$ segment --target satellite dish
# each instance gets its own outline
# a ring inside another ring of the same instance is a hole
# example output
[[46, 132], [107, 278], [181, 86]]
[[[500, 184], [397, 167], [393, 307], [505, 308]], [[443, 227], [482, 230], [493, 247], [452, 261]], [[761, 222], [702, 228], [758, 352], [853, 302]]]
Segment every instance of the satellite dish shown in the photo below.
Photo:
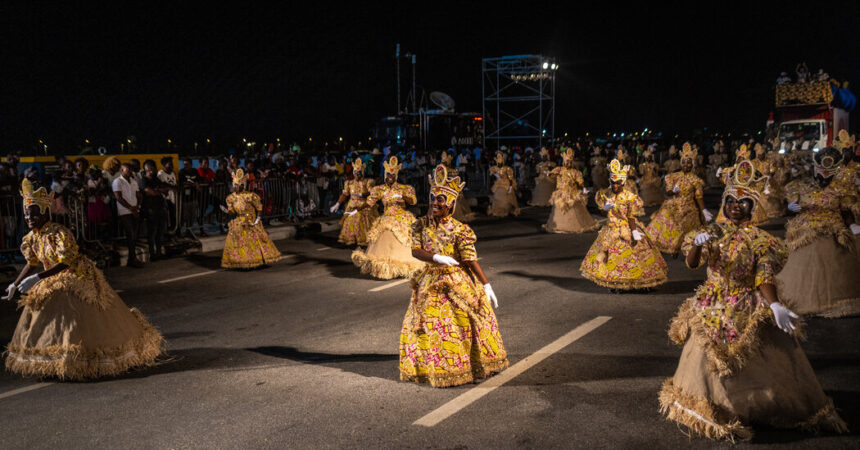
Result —
[[107, 149], [103, 146], [102, 146], [98, 148], [98, 151], [99, 155], [106, 155], [107, 151]]
[[436, 105], [440, 107], [444, 111], [450, 111], [454, 109], [455, 103], [453, 99], [445, 93], [437, 91], [430, 92], [430, 100]]

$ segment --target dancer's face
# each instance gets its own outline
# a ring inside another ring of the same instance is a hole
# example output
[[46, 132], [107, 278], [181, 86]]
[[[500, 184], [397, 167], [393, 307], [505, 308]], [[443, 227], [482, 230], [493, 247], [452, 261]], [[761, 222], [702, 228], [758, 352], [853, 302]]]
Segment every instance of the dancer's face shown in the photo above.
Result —
[[32, 230], [41, 228], [47, 221], [49, 217], [46, 209], [46, 213], [42, 213], [37, 205], [31, 205], [25, 209], [25, 217], [24, 217], [28, 227]]
[[691, 159], [687, 158], [681, 160], [681, 167], [683, 172], [688, 173], [692, 170], [693, 166], [693, 163]]
[[725, 199], [724, 213], [726, 217], [734, 223], [737, 224], [750, 219], [753, 206], [753, 201], [750, 199], [745, 199], [739, 200], [730, 195]]
[[444, 194], [434, 195], [431, 194], [430, 199], [430, 210], [432, 217], [436, 219], [440, 219], [445, 217], [449, 215], [450, 211], [450, 207], [447, 203], [447, 198]]
[[620, 180], [616, 180], [611, 182], [611, 186], [612, 192], [616, 194], [620, 193], [623, 189], [624, 182]]
[[386, 173], [385, 176], [385, 183], [389, 186], [393, 185], [396, 181], [397, 178], [396, 174], [390, 173]]

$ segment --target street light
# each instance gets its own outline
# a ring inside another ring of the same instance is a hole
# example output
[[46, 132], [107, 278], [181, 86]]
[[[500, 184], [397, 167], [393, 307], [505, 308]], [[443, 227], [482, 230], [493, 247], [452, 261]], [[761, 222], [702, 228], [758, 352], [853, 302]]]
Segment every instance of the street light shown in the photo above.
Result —
[[545, 70], [549, 68], [549, 64], [548, 62], [544, 62], [542, 66], [543, 69]]

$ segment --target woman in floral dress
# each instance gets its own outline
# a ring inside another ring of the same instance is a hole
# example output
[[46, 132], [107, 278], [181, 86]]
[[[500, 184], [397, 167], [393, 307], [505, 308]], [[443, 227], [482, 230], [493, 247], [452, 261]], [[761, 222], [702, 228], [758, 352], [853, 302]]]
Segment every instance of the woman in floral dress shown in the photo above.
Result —
[[685, 237], [684, 250], [688, 267], [695, 268], [707, 263], [707, 280], [683, 305], [670, 325], [669, 337], [684, 348], [674, 376], [666, 381], [659, 396], [662, 412], [668, 418], [710, 439], [750, 439], [753, 433], [751, 424], [762, 424], [780, 428], [826, 429], [841, 432], [847, 431], [832, 402], [824, 393], [797, 339], [799, 325], [791, 321], [799, 317], [781, 303], [777, 292], [775, 276], [786, 262], [787, 250], [783, 242], [751, 224], [752, 209], [759, 206], [761, 196], [755, 189], [755, 172], [750, 161], [742, 161], [724, 193], [723, 210], [729, 221], [691, 232]]
[[402, 167], [397, 158], [393, 156], [383, 164], [385, 172], [385, 184], [371, 188], [366, 204], [373, 209], [380, 200], [385, 208], [383, 215], [375, 221], [367, 237], [369, 243], [366, 251], [357, 248], [352, 255], [352, 261], [364, 273], [382, 279], [389, 279], [401, 277], [409, 277], [425, 265], [411, 255], [411, 228], [416, 218], [404, 207], [417, 203], [414, 187], [397, 183], [397, 176]]
[[580, 270], [585, 277], [597, 284], [609, 288], [613, 291], [649, 288], [665, 283], [667, 279], [667, 265], [659, 251], [649, 239], [636, 216], [643, 214], [642, 201], [639, 197], [623, 188], [629, 168], [622, 166], [616, 158], [611, 162], [609, 168], [611, 185], [610, 190], [598, 192], [595, 199], [599, 207], [608, 214], [608, 219], [581, 264]]
[[458, 177], [448, 178], [446, 169], [441, 164], [435, 170], [431, 180], [430, 211], [428, 215], [418, 218], [413, 226], [412, 255], [428, 264], [413, 279], [411, 300], [404, 319], [400, 339], [400, 378], [405, 381], [428, 382], [434, 387], [456, 386], [487, 377], [506, 368], [509, 364], [493, 308], [498, 301], [477, 259], [475, 247], [476, 237], [470, 227], [454, 219], [450, 213], [462, 186]]
[[249, 178], [242, 169], [237, 169], [233, 175], [233, 192], [225, 199], [227, 207], [221, 206], [222, 211], [236, 216], [227, 224], [229, 228], [222, 255], [221, 267], [228, 269], [251, 269], [279, 261], [282, 255], [270, 238], [261, 222], [260, 213], [262, 209], [262, 204], [259, 196], [255, 193], [245, 190]]
[[553, 207], [545, 228], [549, 233], [580, 233], [595, 230], [600, 226], [589, 213], [586, 208], [588, 191], [585, 187], [582, 173], [574, 167], [574, 151], [569, 147], [562, 155], [564, 167], [556, 167], [550, 172], [550, 176], [556, 180], [556, 189], [549, 200]]
[[666, 196], [669, 197], [653, 215], [647, 229], [647, 233], [661, 252], [671, 254], [677, 254], [680, 250], [683, 237], [688, 232], [701, 226], [703, 222], [700, 216], [700, 211], [706, 222], [713, 220], [712, 214], [704, 207], [703, 195], [704, 181], [693, 173], [693, 168], [696, 155], [689, 143], [685, 143], [681, 155], [681, 171], [668, 174], [665, 178]]
[[84, 380], [116, 375], [135, 367], [152, 365], [162, 352], [163, 336], [134, 308], [128, 308], [107, 282], [103, 274], [90, 259], [79, 253], [76, 241], [69, 229], [50, 220], [50, 210], [54, 193], [48, 194], [43, 187], [35, 191], [29, 180], [23, 179], [22, 190], [25, 220], [31, 231], [22, 240], [21, 251], [27, 262], [17, 279], [7, 288], [5, 299], [10, 300], [19, 292], [24, 295], [18, 303], [23, 310], [5, 355], [6, 370], [25, 376], [49, 377], [64, 380]]
[[529, 205], [542, 207], [551, 205], [550, 199], [556, 186], [556, 180], [550, 176], [550, 172], [556, 167], [556, 163], [550, 160], [547, 148], [542, 148], [540, 152], [541, 162], [536, 165], [535, 169], [538, 175], [535, 181], [535, 185]]
[[639, 184], [639, 194], [643, 201], [644, 207], [659, 206], [664, 200], [664, 196], [661, 183], [661, 179], [659, 175], [659, 167], [654, 160], [653, 150], [650, 148], [643, 153], [644, 162], [639, 165], [639, 172], [641, 176]]
[[518, 216], [520, 212], [517, 202], [517, 184], [512, 167], [504, 165], [507, 156], [501, 152], [496, 152], [496, 161], [497, 165], [490, 168], [490, 175], [495, 178], [492, 188], [491, 204], [488, 210], [488, 215], [498, 217], [506, 217], [509, 215]]
[[377, 209], [368, 205], [366, 200], [373, 185], [373, 180], [364, 179], [364, 172], [365, 166], [361, 159], [356, 158], [353, 164], [353, 172], [354, 178], [345, 182], [344, 189], [337, 202], [331, 208], [332, 213], [338, 210], [343, 202], [348, 199], [343, 216], [340, 221], [341, 229], [338, 240], [341, 244], [366, 246], [368, 242], [367, 235], [374, 222], [379, 216]]

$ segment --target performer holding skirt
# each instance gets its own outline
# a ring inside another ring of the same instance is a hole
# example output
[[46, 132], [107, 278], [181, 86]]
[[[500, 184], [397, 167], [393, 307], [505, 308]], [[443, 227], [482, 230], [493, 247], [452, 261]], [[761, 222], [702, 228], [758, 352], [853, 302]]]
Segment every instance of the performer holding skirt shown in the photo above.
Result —
[[556, 186], [556, 180], [551, 177], [550, 172], [557, 166], [553, 161], [549, 160], [549, 153], [546, 148], [542, 148], [540, 154], [542, 161], [535, 166], [538, 173], [535, 183], [535, 187], [532, 193], [532, 200], [528, 203], [532, 206], [551, 206], [550, 198]]
[[798, 214], [786, 223], [786, 242], [791, 252], [785, 267], [777, 277], [785, 289], [783, 296], [790, 300], [799, 314], [812, 314], [827, 317], [837, 317], [860, 314], [860, 265], [853, 233], [843, 218], [843, 214], [853, 219], [860, 207], [852, 186], [834, 181], [842, 174], [842, 154], [832, 146], [813, 154], [814, 182], [805, 182], [793, 187], [788, 209]]
[[724, 193], [723, 209], [730, 222], [710, 225], [707, 230], [693, 231], [685, 237], [684, 248], [687, 265], [694, 269], [707, 262], [707, 281], [683, 304], [670, 326], [669, 337], [684, 348], [674, 377], [665, 381], [659, 397], [662, 412], [670, 419], [701, 435], [714, 439], [752, 438], [752, 423], [784, 428], [825, 429], [841, 432], [847, 431], [844, 423], [835, 411], [832, 401], [825, 395], [808, 361], [795, 336], [800, 334], [791, 319], [799, 317], [779, 302], [774, 277], [786, 262], [787, 250], [782, 241], [751, 224], [751, 210], [759, 206], [760, 195], [755, 189], [755, 172], [750, 161], [742, 161]]
[[340, 221], [341, 229], [338, 240], [341, 244], [365, 246], [369, 243], [366, 235], [379, 215], [375, 207], [368, 207], [366, 200], [374, 181], [364, 179], [364, 163], [357, 157], [353, 163], [353, 171], [354, 179], [345, 181], [344, 189], [337, 202], [330, 209], [332, 213], [338, 210], [344, 201], [349, 200], [346, 205], [344, 214]]
[[458, 177], [448, 178], [444, 166], [440, 165], [435, 170], [431, 180], [430, 211], [428, 215], [417, 219], [413, 227], [412, 255], [428, 264], [413, 278], [411, 299], [403, 324], [400, 340], [400, 379], [406, 381], [428, 382], [434, 387], [456, 386], [489, 376], [506, 368], [509, 364], [493, 308], [497, 303], [496, 297], [478, 262], [475, 247], [476, 237], [471, 228], [452, 218], [450, 212], [462, 186]]
[[562, 155], [564, 167], [555, 167], [549, 175], [556, 180], [556, 189], [549, 200], [553, 207], [545, 228], [550, 233], [578, 233], [590, 231], [598, 228], [599, 224], [594, 220], [586, 209], [587, 199], [586, 195], [588, 191], [584, 187], [584, 182], [582, 173], [574, 167], [574, 152], [570, 147]]
[[655, 287], [667, 281], [667, 266], [659, 251], [650, 241], [636, 217], [643, 214], [641, 198], [623, 189], [628, 171], [617, 159], [611, 162], [609, 167], [611, 187], [609, 192], [603, 191], [598, 193], [595, 200], [602, 210], [607, 211], [608, 219], [581, 264], [580, 270], [585, 277], [597, 284], [614, 290], [628, 290]]
[[229, 223], [229, 229], [222, 255], [221, 267], [229, 269], [250, 269], [279, 261], [282, 257], [280, 252], [270, 238], [262, 224], [259, 214], [262, 210], [261, 200], [257, 194], [245, 190], [248, 178], [242, 169], [237, 169], [232, 176], [233, 182], [233, 191], [226, 199], [227, 207], [221, 206], [224, 213], [236, 215]]
[[388, 279], [400, 277], [409, 277], [424, 266], [422, 262], [414, 258], [411, 253], [411, 230], [415, 217], [404, 206], [416, 204], [416, 195], [413, 187], [397, 183], [397, 175], [402, 167], [397, 158], [392, 156], [388, 162], [383, 163], [385, 174], [385, 184], [371, 188], [367, 204], [372, 209], [378, 201], [382, 201], [385, 208], [383, 215], [375, 221], [367, 236], [369, 244], [366, 252], [359, 248], [352, 253], [352, 261], [365, 273], [381, 279]]
[[510, 215], [518, 216], [520, 212], [517, 202], [516, 192], [517, 185], [512, 168], [504, 165], [506, 158], [505, 154], [500, 151], [496, 153], [496, 161], [497, 165], [490, 168], [490, 175], [496, 178], [493, 184], [492, 189], [491, 203], [488, 209], [488, 215], [498, 217], [506, 217]]
[[[31, 231], [22, 239], [21, 250], [27, 263], [14, 283], [9, 285], [5, 299], [11, 300], [17, 291], [24, 295], [19, 304], [23, 311], [7, 349], [5, 362], [7, 370], [26, 376], [50, 377], [65, 380], [84, 380], [116, 375], [135, 367], [152, 365], [162, 351], [163, 337], [135, 308], [129, 309], [106, 281], [102, 272], [85, 256], [79, 253], [76, 241], [69, 229], [50, 221], [50, 207], [54, 197], [43, 188], [34, 191], [31, 183], [26, 179], [21, 183], [25, 220]], [[38, 273], [40, 265], [45, 269]]]

